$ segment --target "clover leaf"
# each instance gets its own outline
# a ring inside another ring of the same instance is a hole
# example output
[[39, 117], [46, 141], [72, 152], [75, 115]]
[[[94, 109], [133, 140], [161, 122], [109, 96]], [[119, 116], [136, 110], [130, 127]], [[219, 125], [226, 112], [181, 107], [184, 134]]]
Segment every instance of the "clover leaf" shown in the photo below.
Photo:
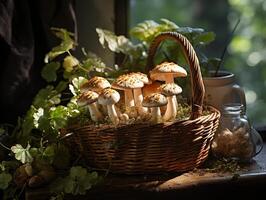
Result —
[[27, 163], [31, 163], [33, 161], [33, 157], [31, 155], [29, 149], [30, 151], [30, 144], [28, 144], [26, 148], [23, 148], [22, 145], [18, 144], [15, 144], [17, 145], [11, 147], [11, 151], [15, 154], [15, 158], [20, 161], [24, 164]]
[[43, 68], [41, 72], [41, 76], [48, 82], [53, 82], [57, 80], [57, 75], [56, 73], [57, 71], [60, 67], [60, 63], [58, 62], [53, 62], [46, 64]]

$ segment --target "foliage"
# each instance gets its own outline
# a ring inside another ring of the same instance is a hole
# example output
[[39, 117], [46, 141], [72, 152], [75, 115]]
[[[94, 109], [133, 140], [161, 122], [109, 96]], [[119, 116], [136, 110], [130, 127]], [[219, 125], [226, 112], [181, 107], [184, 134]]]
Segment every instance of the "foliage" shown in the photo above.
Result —
[[80, 166], [73, 166], [75, 167], [71, 167], [69, 174], [65, 177], [63, 178], [59, 178], [51, 185], [52, 191], [58, 194], [62, 193], [77, 195], [83, 195], [85, 194], [87, 190], [91, 189], [92, 186], [95, 185], [101, 180], [96, 172], [92, 172], [90, 173], [84, 168]]
[[[106, 45], [110, 50], [117, 53], [121, 53], [125, 55], [124, 61], [120, 67], [126, 69], [130, 71], [144, 71], [149, 47], [152, 41], [156, 36], [162, 32], [175, 31], [182, 34], [187, 37], [190, 42], [199, 53], [199, 58], [202, 66], [209, 67], [216, 67], [217, 63], [213, 62], [214, 59], [210, 59], [205, 56], [200, 49], [210, 43], [215, 39], [215, 34], [212, 32], [207, 32], [200, 28], [180, 27], [173, 22], [166, 19], [161, 19], [159, 24], [152, 20], [147, 20], [143, 22], [138, 24], [130, 30], [130, 34], [132, 38], [132, 41], [124, 36], [117, 36], [110, 31], [97, 28], [96, 30], [99, 36], [99, 41], [105, 49]], [[165, 60], [177, 62], [181, 65], [188, 65], [185, 61], [184, 56], [179, 46], [175, 42], [171, 41], [166, 41], [161, 46], [157, 55], [155, 59], [155, 63], [159, 63]], [[134, 44], [133, 40], [137, 40], [137, 44]], [[217, 58], [214, 60], [219, 61]]]
[[[108, 76], [109, 72], [113, 71], [112, 67], [108, 69], [98, 56], [83, 49], [84, 59], [80, 61], [73, 56], [71, 52], [75, 46], [73, 34], [64, 29], [52, 28], [52, 30], [61, 41], [59, 45], [55, 47], [46, 55], [45, 60], [46, 64], [43, 68], [41, 74], [44, 79], [48, 82], [47, 86], [39, 91], [33, 100], [29, 110], [23, 118], [19, 118], [18, 123], [10, 137], [10, 148], [3, 144], [7, 131], [4, 126], [0, 126], [1, 146], [11, 153], [5, 158], [19, 163], [14, 167], [8, 167], [6, 160], [0, 166], [0, 189], [4, 191], [4, 199], [8, 199], [13, 192], [13, 198], [18, 198], [26, 187], [47, 183], [51, 181], [55, 170], [65, 170], [70, 169], [70, 174], [62, 179], [62, 186], [64, 189], [60, 192], [75, 194], [83, 194], [95, 184], [100, 178], [96, 172], [89, 172], [84, 168], [77, 166], [71, 168], [71, 158], [69, 150], [62, 141], [61, 131], [67, 127], [76, 117], [80, 121], [89, 120], [88, 115], [83, 119], [86, 110], [78, 106], [76, 101], [80, 91], [80, 85], [93, 75], [98, 74], [102, 76]], [[62, 196], [61, 193], [56, 196]]]
[[[130, 20], [129, 24], [132, 28], [145, 19], [158, 20], [163, 16], [179, 24], [185, 24], [191, 27], [201, 26], [216, 33], [216, 40], [209, 45], [202, 49], [208, 57], [220, 57], [224, 48], [228, 43], [228, 37], [239, 18], [240, 23], [231, 42], [223, 60], [222, 66], [222, 70], [226, 70], [235, 74], [237, 81], [244, 89], [247, 101], [247, 113], [249, 118], [254, 125], [265, 125], [266, 121], [266, 93], [263, 92], [266, 85], [266, 70], [265, 66], [266, 58], [265, 54], [266, 34], [265, 22], [266, 12], [265, 13], [266, 4], [264, 0], [255, 0], [257, 1], [247, 0], [243, 1], [237, 0], [231, 0], [218, 2], [211, 0], [201, 0], [201, 5], [199, 10], [199, 1], [188, 0], [186, 1], [156, 1], [144, 0], [140, 1], [134, 1], [130, 8]], [[213, 69], [215, 65], [202, 66], [203, 69]]]
[[15, 158], [20, 161], [24, 164], [26, 163], [30, 163], [34, 160], [33, 159], [29, 151], [30, 149], [30, 145], [28, 144], [26, 148], [23, 148], [20, 144], [16, 144], [16, 145], [11, 147], [11, 151], [15, 154]]

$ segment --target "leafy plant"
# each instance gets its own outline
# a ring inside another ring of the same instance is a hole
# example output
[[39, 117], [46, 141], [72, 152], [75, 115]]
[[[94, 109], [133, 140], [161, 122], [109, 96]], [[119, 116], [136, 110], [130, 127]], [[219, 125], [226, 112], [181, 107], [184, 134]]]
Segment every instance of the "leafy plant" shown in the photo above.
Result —
[[[80, 85], [85, 81], [96, 74], [103, 76], [108, 76], [108, 73], [114, 71], [112, 68], [107, 68], [98, 56], [83, 49], [84, 59], [80, 60], [74, 57], [71, 53], [76, 45], [73, 38], [73, 34], [64, 29], [52, 28], [52, 30], [61, 41], [59, 45], [55, 47], [46, 55], [45, 60], [46, 64], [43, 68], [41, 74], [43, 78], [48, 82], [47, 86], [39, 91], [33, 100], [31, 107], [23, 118], [19, 118], [17, 126], [11, 135], [11, 149], [0, 142], [1, 146], [11, 153], [7, 159], [16, 161], [18, 165], [8, 171], [4, 164], [0, 165], [0, 189], [4, 190], [4, 199], [8, 199], [11, 193], [19, 191], [18, 199], [25, 187], [34, 187], [52, 181], [54, 174], [54, 170], [65, 170], [70, 168], [70, 175], [62, 178], [64, 183], [63, 186], [68, 189], [61, 190], [64, 193], [79, 194], [83, 194], [95, 184], [100, 178], [96, 172], [89, 172], [84, 168], [78, 166], [71, 168], [71, 158], [69, 150], [62, 141], [61, 130], [67, 127], [70, 123], [76, 119], [80, 121], [89, 120], [86, 110], [78, 106], [76, 101], [80, 91]], [[6, 129], [0, 127], [0, 135], [2, 139], [6, 134]]]
[[98, 184], [101, 179], [96, 172], [89, 173], [86, 169], [80, 166], [75, 166], [70, 169], [68, 176], [67, 176], [63, 178], [59, 178], [51, 185], [52, 191], [58, 194], [64, 193], [67, 194], [79, 195], [83, 195], [85, 194], [87, 190], [91, 189], [92, 186]]
[[[138, 24], [138, 25], [130, 30], [130, 36], [132, 37], [132, 41], [124, 36], [117, 36], [112, 32], [107, 30], [101, 29], [96, 29], [99, 37], [99, 40], [103, 47], [108, 47], [112, 51], [116, 53], [120, 53], [124, 54], [124, 60], [121, 64], [120, 68], [130, 71], [144, 71], [149, 47], [152, 41], [156, 36], [162, 32], [175, 31], [187, 37], [195, 49], [198, 53], [200, 64], [205, 68], [204, 73], [208, 71], [211, 68], [215, 68], [219, 63], [221, 59], [215, 58], [207, 58], [203, 52], [202, 48], [212, 42], [215, 38], [215, 34], [212, 32], [206, 32], [203, 28], [180, 27], [173, 22], [166, 19], [161, 19], [160, 24], [152, 20], [148, 20]], [[155, 63], [159, 63], [165, 60], [176, 62], [182, 65], [188, 65], [185, 61], [184, 56], [179, 46], [175, 42], [171, 41], [165, 41], [161, 46], [158, 51], [155, 59]]]

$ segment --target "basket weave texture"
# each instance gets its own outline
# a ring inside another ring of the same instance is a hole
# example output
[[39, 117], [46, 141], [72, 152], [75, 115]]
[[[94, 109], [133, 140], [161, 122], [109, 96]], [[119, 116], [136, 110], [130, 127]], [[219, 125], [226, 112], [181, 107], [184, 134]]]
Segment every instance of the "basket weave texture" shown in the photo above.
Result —
[[190, 67], [192, 96], [191, 105], [191, 114], [190, 119], [179, 121], [156, 124], [141, 123], [137, 124], [124, 125], [116, 127], [112, 126], [99, 126], [89, 125], [72, 127], [67, 130], [73, 133], [67, 140], [70, 145], [87, 160], [90, 166], [102, 169], [110, 169], [111, 172], [126, 174], [144, 174], [166, 172], [181, 172], [190, 170], [197, 167], [205, 161], [208, 156], [211, 142], [218, 125], [220, 115], [219, 111], [212, 107], [203, 107], [208, 111], [208, 115], [202, 115], [204, 94], [205, 92], [198, 59], [192, 46], [188, 40], [180, 34], [175, 32], [164, 32], [157, 36], [152, 43], [149, 50], [147, 66], [147, 72], [153, 65], [153, 58], [160, 43], [167, 39], [172, 39], [181, 45], [184, 54]]

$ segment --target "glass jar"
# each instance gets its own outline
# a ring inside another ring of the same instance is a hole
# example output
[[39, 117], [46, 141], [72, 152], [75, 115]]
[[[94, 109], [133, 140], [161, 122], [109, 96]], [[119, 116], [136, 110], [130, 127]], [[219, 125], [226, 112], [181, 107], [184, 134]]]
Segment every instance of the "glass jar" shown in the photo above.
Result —
[[260, 152], [263, 146], [262, 138], [259, 135], [254, 128], [252, 128], [247, 117], [245, 113], [245, 107], [241, 104], [235, 103], [233, 104], [228, 104], [224, 105], [218, 129], [215, 135], [211, 146], [212, 152], [216, 157], [220, 158], [224, 158], [233, 159], [241, 161], [248, 161]]

